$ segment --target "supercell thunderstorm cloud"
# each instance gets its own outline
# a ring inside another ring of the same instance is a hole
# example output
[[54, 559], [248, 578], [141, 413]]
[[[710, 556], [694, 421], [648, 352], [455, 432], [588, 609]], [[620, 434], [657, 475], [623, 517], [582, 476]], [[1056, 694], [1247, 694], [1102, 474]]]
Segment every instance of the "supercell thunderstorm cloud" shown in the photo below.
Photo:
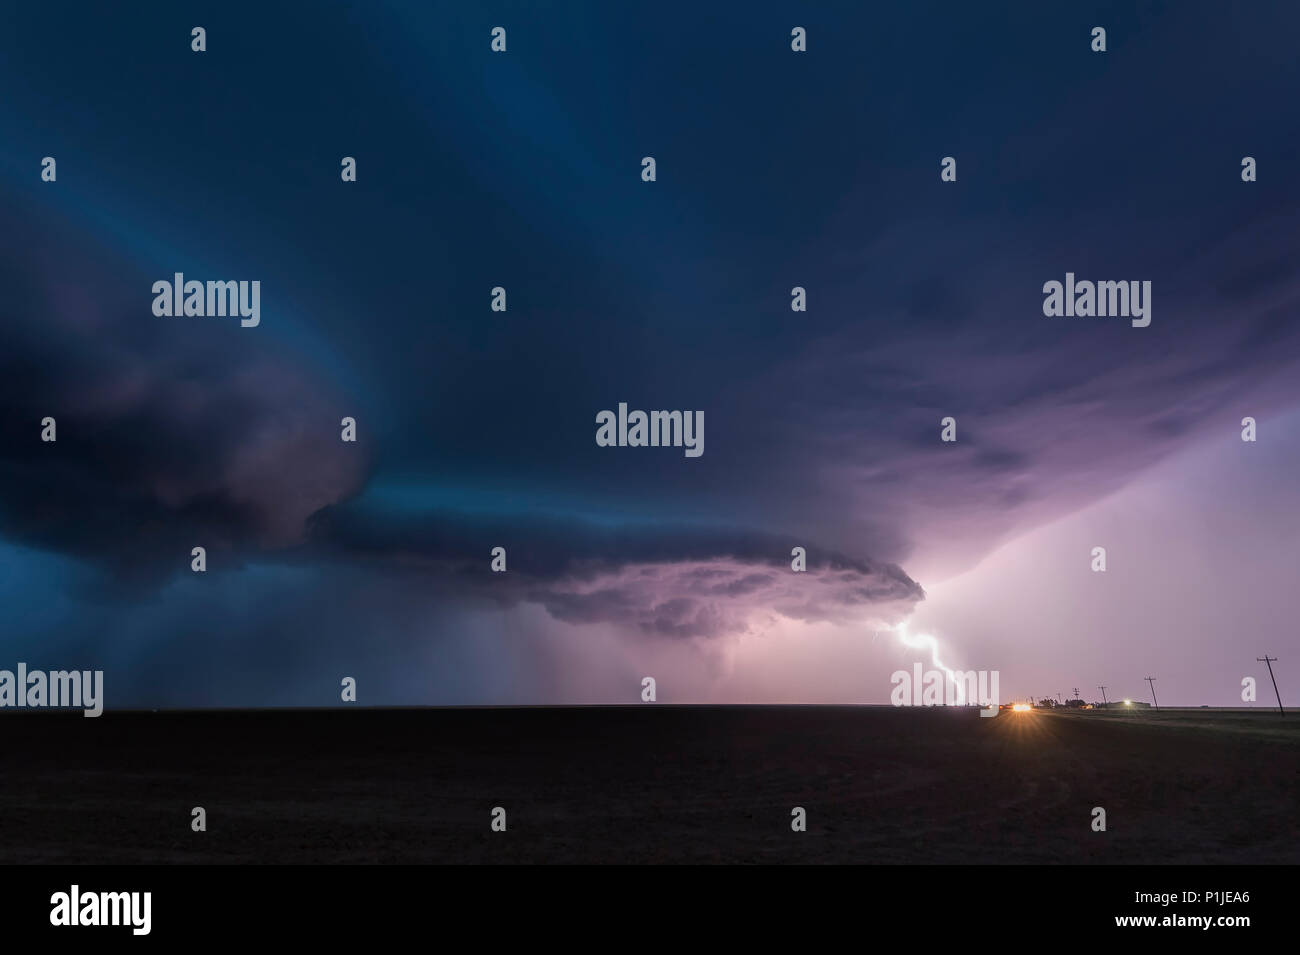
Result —
[[[1151, 34], [1135, 29], [1101, 81], [1083, 84], [1055, 52], [1028, 39], [1057, 26], [1046, 9], [998, 25], [1014, 53], [993, 62], [968, 37], [988, 11], [962, 10], [854, 56], [829, 26], [824, 58], [768, 62], [760, 39], [779, 12], [676, 30], [669, 14], [641, 24], [645, 43], [604, 50], [593, 38], [634, 28], [616, 7], [571, 17], [516, 11], [517, 31], [538, 37], [493, 71], [470, 67], [471, 44], [447, 41], [431, 59], [413, 38], [448, 29], [419, 8], [376, 4], [364, 38], [336, 19], [287, 60], [273, 39], [295, 29], [289, 12], [259, 9], [261, 30], [227, 33], [240, 67], [217, 82], [158, 83], [183, 55], [101, 10], [71, 35], [37, 4], [12, 14], [34, 41], [0, 62], [4, 216], [0, 345], [0, 578], [4, 659], [101, 669], [114, 706], [328, 704], [340, 673], [356, 674], [368, 704], [625, 702], [650, 672], [667, 702], [889, 702], [889, 673], [914, 661], [1002, 671], [1004, 696], [1092, 681], [1099, 662], [1136, 675], [1172, 656], [1161, 677], [1189, 702], [1233, 703], [1241, 649], [1223, 641], [1228, 627], [1296, 640], [1286, 597], [1299, 527], [1293, 476], [1300, 464], [1298, 175], [1241, 182], [1235, 145], [1208, 155], [1203, 142], [1248, 142], [1253, 155], [1296, 158], [1298, 120], [1248, 92], [1282, 82], [1300, 15], [1285, 8], [1212, 78], [1176, 61], [1147, 76]], [[597, 413], [619, 407], [699, 410], [708, 427], [703, 453], [597, 440]], [[1067, 276], [1150, 282], [1145, 327], [1126, 317], [1045, 315], [1043, 284]], [[151, 312], [155, 281], [258, 280], [261, 320]], [[1189, 48], [1215, 40], [1210, 4], [1166, 9], [1164, 31]], [[32, 156], [58, 156], [57, 190], [31, 173]], [[337, 157], [357, 155], [357, 182], [340, 186]], [[940, 188], [939, 159], [962, 162], [954, 188]], [[180, 137], [159, 116], [203, 116]], [[638, 178], [647, 151], [658, 159], [657, 181]], [[691, 73], [688, 98], [661, 65]], [[1106, 574], [1089, 569], [1096, 546], [1109, 554]], [[1258, 441], [1240, 440], [1244, 417], [1258, 421]], [[40, 441], [44, 418], [57, 419], [57, 442]], [[935, 108], [907, 110], [892, 88]], [[793, 287], [806, 290], [806, 311], [791, 311]], [[712, 57], [720, 32], [736, 52]]]

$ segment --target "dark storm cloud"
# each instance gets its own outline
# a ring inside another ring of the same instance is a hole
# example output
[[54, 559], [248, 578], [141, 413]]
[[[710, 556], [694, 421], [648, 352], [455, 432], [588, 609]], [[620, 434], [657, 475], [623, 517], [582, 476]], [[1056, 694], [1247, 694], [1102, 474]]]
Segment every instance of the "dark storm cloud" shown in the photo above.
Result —
[[[924, 595], [898, 566], [821, 551], [814, 542], [743, 528], [629, 521], [612, 525], [569, 515], [385, 509], [351, 497], [362, 483], [366, 453], [338, 440], [338, 400], [315, 378], [290, 365], [276, 344], [245, 350], [239, 329], [183, 318], [149, 324], [138, 319], [150, 302], [145, 278], [97, 271], [80, 277], [101, 290], [94, 301], [71, 294], [40, 260], [13, 246], [5, 251], [14, 320], [3, 325], [3, 494], [0, 521], [9, 540], [90, 561], [104, 575], [88, 593], [137, 597], [189, 571], [190, 548], [204, 545], [214, 574], [266, 559], [294, 566], [363, 564], [449, 604], [484, 607], [536, 602], [561, 622], [615, 624], [650, 634], [699, 637], [746, 629], [755, 612], [776, 612], [806, 620], [843, 619], [852, 614], [895, 619]], [[795, 543], [810, 547], [808, 586], [793, 587], [788, 555]], [[510, 573], [499, 578], [487, 571], [488, 550], [500, 542], [509, 546]], [[58, 421], [59, 439], [47, 444], [39, 440], [39, 421], [48, 414]]]
[[[9, 232], [3, 250], [4, 320], [0, 322], [0, 532], [13, 541], [91, 560], [120, 582], [157, 583], [188, 566], [192, 546], [237, 553], [295, 543], [309, 514], [350, 494], [358, 486], [364, 458], [340, 445], [327, 389], [300, 373], [283, 351], [240, 348], [239, 329], [220, 319], [153, 319], [148, 278], [128, 270], [115, 272], [98, 264], [69, 272], [34, 254]], [[43, 443], [41, 421], [55, 418], [58, 440]]]
[[[1189, 258], [1179, 241], [1110, 231], [1103, 217], [1080, 212], [1077, 226], [1092, 237], [1083, 243], [1031, 222], [1013, 240], [950, 227], [929, 238], [929, 250], [952, 267], [973, 306], [967, 318], [940, 326], [915, 324], [907, 316], [907, 283], [844, 277], [846, 292], [837, 300], [861, 317], [817, 337], [755, 379], [734, 402], [765, 418], [787, 457], [820, 476], [817, 495], [802, 495], [784, 512], [826, 543], [853, 552], [854, 520], [870, 516], [901, 528], [901, 548], [874, 553], [903, 563], [919, 549], [947, 552], [949, 570], [968, 565], [1010, 529], [1041, 522], [1110, 493], [1169, 455], [1209, 435], [1234, 435], [1243, 415], [1267, 415], [1295, 403], [1294, 375], [1300, 364], [1300, 277], [1224, 292], [1221, 277], [1249, 269], [1259, 250], [1296, 245], [1285, 214], [1261, 210], [1204, 213], [1220, 237]], [[1131, 328], [1125, 319], [1053, 319], [1042, 316], [1042, 281], [1063, 277], [1067, 268], [1080, 276], [1146, 276], [1154, 280], [1153, 321], [1149, 328]], [[957, 420], [958, 443], [939, 443], [940, 420], [950, 415]], [[914, 227], [902, 227], [896, 243], [920, 241]], [[1101, 248], [1111, 260], [1093, 265]]]
[[[324, 510], [314, 518], [304, 552], [316, 559], [356, 562], [402, 574], [446, 600], [507, 606], [523, 601], [542, 605], [554, 618], [571, 623], [607, 623], [643, 633], [700, 637], [747, 630], [755, 614], [777, 614], [807, 621], [896, 620], [925, 596], [920, 586], [896, 565], [808, 548], [807, 572], [795, 573], [790, 552], [800, 542], [770, 534], [728, 527], [630, 523], [608, 526], [573, 517], [543, 519], [524, 513], [490, 515], [385, 513], [373, 507], [343, 507]], [[489, 566], [489, 552], [498, 545], [506, 547], [507, 573], [493, 573]]]
[[[1244, 143], [1251, 153], [1290, 156], [1297, 130], [1263, 107], [1258, 91], [1292, 88], [1282, 34], [1266, 29], [1252, 39], [1253, 55], [1206, 71], [1199, 55], [1217, 42], [1210, 7], [1181, 9], [1156, 29], [1118, 16], [1112, 31], [1124, 55], [1063, 57], [1065, 47], [1032, 40], [1074, 29], [1054, 14], [1025, 7], [1015, 16], [1015, 57], [990, 65], [972, 36], [991, 28], [983, 11], [940, 17], [923, 51], [879, 51], [875, 66], [907, 89], [856, 81], [861, 62], [845, 56], [839, 30], [818, 70], [832, 70], [864, 124], [921, 100], [882, 137], [859, 137], [835, 115], [843, 100], [810, 92], [804, 73], [766, 58], [763, 16], [735, 26], [734, 49], [715, 73], [709, 31], [686, 32], [676, 43], [709, 77], [696, 94], [713, 121], [698, 129], [677, 110], [614, 111], [604, 96], [582, 97], [589, 69], [543, 62], [530, 51], [482, 80], [445, 61], [439, 78], [412, 73], [413, 97], [453, 82], [465, 117], [481, 96], [498, 123], [482, 139], [537, 144], [543, 124], [547, 163], [513, 162], [501, 151], [485, 166], [530, 232], [593, 233], [580, 258], [621, 275], [620, 295], [562, 318], [564, 332], [590, 347], [558, 349], [516, 327], [528, 344], [506, 366], [521, 395], [547, 394], [549, 403], [524, 400], [479, 440], [529, 452], [523, 464], [476, 445], [470, 452], [499, 468], [526, 467], [535, 479], [593, 492], [617, 485], [624, 501], [657, 501], [670, 510], [730, 514], [736, 523], [790, 530], [849, 554], [904, 562], [923, 550], [949, 570], [967, 566], [1011, 530], [1050, 519], [1120, 488], [1150, 466], [1205, 436], [1229, 431], [1247, 410], [1265, 414], [1296, 400], [1290, 381], [1300, 356], [1296, 282], [1284, 272], [1300, 196], [1290, 176], [1242, 184], [1236, 155], [1206, 143]], [[578, 428], [552, 439], [555, 407], [575, 419], [628, 394], [679, 398], [707, 411], [710, 443], [704, 459], [689, 468], [647, 455], [594, 456]], [[1137, 330], [1121, 319], [1049, 319], [1042, 314], [1043, 283], [1069, 271], [1081, 278], [1150, 280], [1154, 283], [1153, 325]], [[617, 169], [591, 164], [649, 138], [690, 168], [654, 187], [671, 194], [623, 189]], [[493, 387], [460, 377], [466, 402], [493, 403]], [[938, 183], [938, 157], [957, 153], [960, 181]], [[1176, 91], [1158, 83], [1151, 63], [1167, 64], [1186, 80]], [[481, 142], [460, 140], [465, 163], [484, 176]], [[810, 312], [789, 313], [789, 287], [809, 288]], [[939, 419], [957, 417], [959, 444], [939, 444]], [[902, 15], [878, 28], [905, 37], [917, 24]], [[765, 116], [793, 118], [779, 133], [754, 114], [760, 102]], [[559, 196], [602, 197], [563, 208]], [[605, 35], [598, 20], [569, 29]], [[654, 303], [647, 315], [626, 303]]]

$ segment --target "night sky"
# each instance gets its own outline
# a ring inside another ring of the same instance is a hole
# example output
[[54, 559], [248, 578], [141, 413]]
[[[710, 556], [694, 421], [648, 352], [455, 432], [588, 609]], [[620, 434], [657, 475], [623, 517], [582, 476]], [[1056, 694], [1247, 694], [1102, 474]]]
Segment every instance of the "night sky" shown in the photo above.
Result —
[[[1001, 671], [1003, 695], [1145, 696], [1153, 674], [1163, 703], [1233, 705], [1266, 650], [1278, 658], [1284, 698], [1300, 652], [1294, 593], [1300, 531], [1299, 135], [1295, 4], [1117, 3], [1057, 12], [1055, 4], [310, 4], [46, 4], [10, 5], [0, 33], [0, 667], [103, 668], [107, 707], [334, 705], [348, 675], [362, 704], [636, 703], [647, 674], [664, 702], [889, 702], [891, 672], [928, 659], [883, 628], [903, 622], [937, 637], [948, 665]], [[260, 280], [262, 321], [153, 315], [151, 285], [178, 272], [193, 280]], [[595, 415], [623, 402], [633, 409], [703, 410], [705, 449], [597, 447]], [[1043, 284], [1077, 278], [1152, 282], [1151, 323], [1043, 315]], [[790, 51], [791, 27], [807, 28], [808, 52]], [[807, 548], [808, 573], [790, 570], [792, 547]], [[492, 27], [507, 28], [508, 52], [490, 51]], [[342, 417], [356, 417], [358, 442], [340, 441]], [[340, 180], [341, 157], [357, 158], [357, 182]], [[957, 182], [939, 180], [943, 156], [957, 158]], [[1258, 182], [1242, 182], [1241, 157], [1258, 160]], [[490, 572], [495, 546], [507, 548], [508, 572]], [[207, 29], [207, 52], [191, 51], [191, 27]], [[40, 441], [43, 417], [57, 418], [57, 442]], [[1090, 570], [1094, 546], [1107, 547], [1108, 571]], [[1107, 52], [1091, 51], [1092, 27], [1107, 28]], [[57, 159], [57, 182], [41, 182], [42, 157]], [[792, 287], [807, 288], [807, 312], [791, 311]], [[939, 440], [943, 417], [957, 419], [957, 442]], [[492, 287], [507, 289], [508, 311], [491, 311]], [[1258, 441], [1241, 441], [1242, 417], [1257, 419]], [[207, 572], [189, 569], [196, 545], [207, 548]], [[641, 181], [641, 157], [656, 159], [657, 181]]]

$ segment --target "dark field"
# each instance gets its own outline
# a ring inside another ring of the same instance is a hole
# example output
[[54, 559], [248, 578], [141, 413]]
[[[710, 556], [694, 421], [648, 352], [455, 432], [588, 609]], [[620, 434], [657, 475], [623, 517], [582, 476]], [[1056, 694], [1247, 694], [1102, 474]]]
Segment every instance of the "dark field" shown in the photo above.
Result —
[[[974, 711], [877, 707], [679, 707], [651, 704], [612, 708], [309, 710], [77, 714], [8, 712], [0, 716], [0, 862], [174, 863], [573, 862], [1136, 863], [1300, 863], [1300, 718], [1276, 713], [1196, 710], [1114, 714], [1009, 714], [982, 720]], [[507, 809], [508, 832], [488, 829], [493, 806]], [[793, 806], [807, 808], [808, 832], [790, 831]], [[191, 832], [191, 807], [206, 808], [208, 832]], [[1092, 807], [1107, 811], [1108, 832], [1092, 832]]]

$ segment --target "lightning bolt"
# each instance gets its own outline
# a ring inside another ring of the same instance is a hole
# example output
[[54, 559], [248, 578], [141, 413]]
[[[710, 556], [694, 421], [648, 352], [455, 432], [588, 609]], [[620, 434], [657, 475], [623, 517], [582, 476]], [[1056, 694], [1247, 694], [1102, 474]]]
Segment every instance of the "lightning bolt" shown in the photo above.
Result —
[[915, 649], [929, 648], [933, 666], [943, 671], [956, 688], [956, 699], [959, 705], [965, 705], [965, 686], [962, 680], [956, 677], [954, 671], [941, 661], [938, 654], [939, 648], [937, 639], [929, 634], [911, 635], [908, 631], [908, 622], [905, 621], [895, 626], [887, 626], [883, 628], [894, 633], [903, 645]]

